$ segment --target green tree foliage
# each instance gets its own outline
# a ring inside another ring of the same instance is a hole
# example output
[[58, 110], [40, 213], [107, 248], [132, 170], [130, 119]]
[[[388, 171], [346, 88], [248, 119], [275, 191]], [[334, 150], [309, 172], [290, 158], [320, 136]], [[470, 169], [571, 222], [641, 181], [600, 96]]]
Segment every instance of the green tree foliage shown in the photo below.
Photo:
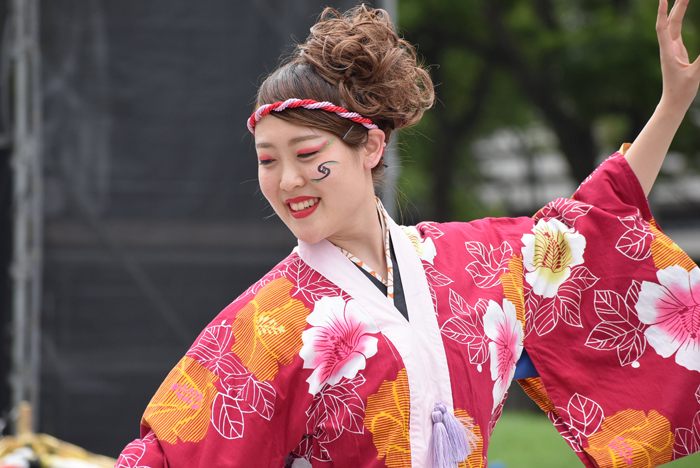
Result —
[[[653, 0], [402, 0], [399, 5], [400, 26], [406, 38], [418, 46], [436, 84], [438, 102], [415, 131], [404, 133], [402, 144], [407, 159], [414, 162], [406, 166], [402, 190], [410, 196], [423, 217], [440, 221], [469, 219], [506, 213], [488, 211], [480, 207], [476, 193], [480, 178], [472, 153], [472, 142], [504, 127], [526, 129], [536, 123], [547, 126], [556, 136], [574, 179], [581, 181], [592, 171], [601, 152], [617, 148], [623, 141], [632, 141], [652, 114], [661, 94], [661, 76], [656, 35], [654, 27], [658, 3]], [[696, 105], [679, 131], [672, 149], [686, 154], [692, 162], [700, 156], [700, 111]], [[700, 36], [694, 25], [700, 25], [700, 5], [692, 1], [684, 25], [684, 39], [693, 58], [700, 49]]]

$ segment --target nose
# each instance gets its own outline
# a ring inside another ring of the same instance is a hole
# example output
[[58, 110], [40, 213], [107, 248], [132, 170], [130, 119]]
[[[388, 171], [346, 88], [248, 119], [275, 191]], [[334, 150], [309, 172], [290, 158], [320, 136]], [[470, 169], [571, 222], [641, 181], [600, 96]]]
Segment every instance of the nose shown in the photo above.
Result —
[[283, 170], [282, 176], [280, 182], [280, 188], [284, 191], [290, 192], [294, 189], [303, 186], [305, 182], [303, 177], [296, 166], [297, 165], [291, 164], [286, 164]]

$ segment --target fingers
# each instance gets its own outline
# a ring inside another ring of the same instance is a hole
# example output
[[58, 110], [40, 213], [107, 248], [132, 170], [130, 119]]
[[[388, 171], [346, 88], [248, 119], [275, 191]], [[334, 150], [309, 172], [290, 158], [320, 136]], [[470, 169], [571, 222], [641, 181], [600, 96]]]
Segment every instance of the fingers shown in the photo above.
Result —
[[669, 31], [671, 38], [675, 39], [681, 34], [682, 22], [688, 6], [689, 0], [676, 0], [668, 19]]
[[667, 14], [668, 10], [668, 0], [659, 0], [659, 7], [657, 16], [656, 29], [659, 43], [662, 49], [670, 43], [670, 38], [667, 31], [668, 27], [668, 18]]
[[659, 32], [667, 27], [668, 23], [668, 18], [667, 14], [668, 10], [668, 0], [659, 0], [659, 6], [656, 25], [657, 32]]

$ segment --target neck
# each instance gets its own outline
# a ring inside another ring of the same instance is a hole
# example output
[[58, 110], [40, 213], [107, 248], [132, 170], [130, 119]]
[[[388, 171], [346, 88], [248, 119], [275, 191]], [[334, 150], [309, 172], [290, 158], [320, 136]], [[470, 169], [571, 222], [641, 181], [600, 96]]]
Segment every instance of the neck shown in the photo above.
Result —
[[373, 196], [367, 203], [363, 203], [361, 211], [356, 218], [357, 222], [353, 228], [338, 235], [326, 239], [338, 247], [340, 247], [351, 253], [365, 263], [384, 278], [387, 276], [387, 266], [384, 248], [384, 239], [379, 215]]

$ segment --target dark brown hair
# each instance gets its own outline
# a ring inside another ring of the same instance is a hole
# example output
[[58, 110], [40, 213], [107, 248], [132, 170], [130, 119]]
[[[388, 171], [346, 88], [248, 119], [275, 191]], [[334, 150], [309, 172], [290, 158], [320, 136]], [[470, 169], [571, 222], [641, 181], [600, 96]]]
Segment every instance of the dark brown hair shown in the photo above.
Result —
[[[332, 8], [324, 9], [305, 42], [297, 45], [291, 56], [264, 81], [258, 92], [256, 107], [293, 98], [327, 101], [371, 119], [385, 134], [388, 143], [392, 131], [418, 123], [425, 110], [432, 106], [434, 99], [433, 84], [428, 74], [418, 62], [415, 50], [411, 44], [397, 36], [386, 11], [360, 5], [342, 14]], [[289, 122], [321, 129], [334, 134], [355, 150], [367, 143], [367, 128], [329, 112], [294, 108], [274, 115]], [[384, 166], [380, 163], [372, 171], [375, 180], [380, 177]]]

